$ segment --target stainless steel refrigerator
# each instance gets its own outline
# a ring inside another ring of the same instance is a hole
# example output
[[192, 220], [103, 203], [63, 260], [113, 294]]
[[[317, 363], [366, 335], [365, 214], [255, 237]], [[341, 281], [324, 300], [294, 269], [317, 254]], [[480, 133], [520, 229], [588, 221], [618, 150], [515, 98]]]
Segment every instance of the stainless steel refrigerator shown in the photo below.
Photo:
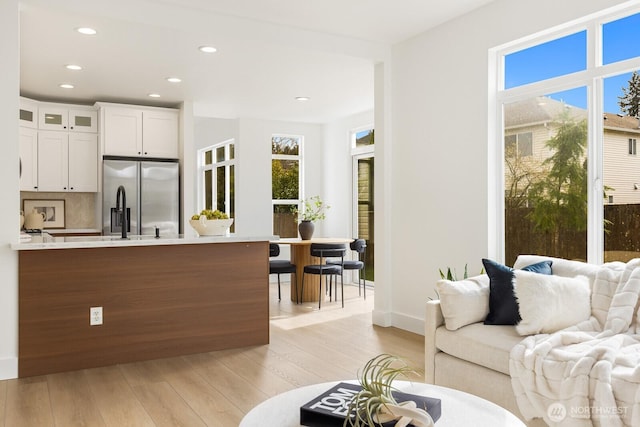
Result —
[[148, 160], [107, 156], [103, 157], [103, 235], [116, 235], [121, 233], [122, 215], [117, 212], [116, 207], [117, 190], [120, 185], [124, 186], [126, 193], [127, 216], [129, 220], [128, 233], [135, 235], [154, 235], [157, 227], [161, 236], [174, 235], [179, 234], [180, 214], [179, 175], [179, 165], [177, 160], [164, 160], [160, 159]]

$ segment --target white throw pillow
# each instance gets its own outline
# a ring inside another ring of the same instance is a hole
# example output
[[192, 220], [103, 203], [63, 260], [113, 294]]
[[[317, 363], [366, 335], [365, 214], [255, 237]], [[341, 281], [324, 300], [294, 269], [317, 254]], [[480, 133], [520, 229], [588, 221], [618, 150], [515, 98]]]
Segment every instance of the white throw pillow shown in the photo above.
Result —
[[519, 306], [519, 312], [522, 319], [516, 326], [517, 332], [521, 335], [527, 335], [541, 333], [551, 333], [589, 319], [591, 313], [589, 280], [586, 276], [566, 277], [551, 275], [546, 275], [520, 270], [514, 270], [514, 290]]
[[489, 311], [489, 279], [487, 275], [482, 275], [458, 281], [440, 280], [436, 283], [436, 286], [445, 323], [445, 327], [450, 330], [456, 330], [469, 324], [483, 321], [486, 317]]

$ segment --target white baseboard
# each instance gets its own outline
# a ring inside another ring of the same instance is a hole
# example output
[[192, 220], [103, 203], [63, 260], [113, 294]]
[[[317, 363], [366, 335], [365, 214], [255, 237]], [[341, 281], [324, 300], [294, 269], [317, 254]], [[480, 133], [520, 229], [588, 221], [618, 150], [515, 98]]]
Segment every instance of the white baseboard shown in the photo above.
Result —
[[372, 320], [373, 324], [379, 326], [384, 327], [388, 327], [392, 326], [392, 320], [391, 313], [378, 310], [374, 309], [372, 313]]
[[18, 377], [18, 360], [15, 356], [10, 358], [6, 358], [0, 359], [0, 380], [14, 379]]
[[415, 333], [420, 335], [424, 335], [424, 319], [406, 315], [404, 314], [374, 310], [372, 313], [372, 318], [373, 324], [384, 327], [395, 327]]

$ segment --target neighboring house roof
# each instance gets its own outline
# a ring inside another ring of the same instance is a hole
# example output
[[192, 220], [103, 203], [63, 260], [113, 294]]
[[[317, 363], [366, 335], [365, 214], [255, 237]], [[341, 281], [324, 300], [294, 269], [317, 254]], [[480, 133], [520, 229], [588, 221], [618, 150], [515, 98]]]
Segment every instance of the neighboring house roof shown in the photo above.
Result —
[[575, 107], [560, 101], [555, 100], [551, 98], [541, 96], [541, 97], [530, 98], [522, 101], [505, 104], [505, 128], [536, 125], [554, 121], [563, 111], [568, 109], [572, 118], [579, 120], [586, 119], [587, 115], [586, 110]]
[[605, 129], [621, 131], [637, 133], [640, 133], [640, 123], [639, 119], [629, 116], [623, 116], [618, 114], [610, 113], [604, 113], [604, 127]]
[[[582, 109], [548, 97], [541, 96], [513, 103], [505, 104], [505, 128], [514, 128], [542, 124], [554, 121], [564, 110], [568, 109], [572, 118], [576, 120], [582, 120], [587, 118], [587, 111]], [[630, 116], [625, 116], [613, 113], [604, 113], [604, 128], [610, 130], [629, 132], [640, 134], [640, 120]]]

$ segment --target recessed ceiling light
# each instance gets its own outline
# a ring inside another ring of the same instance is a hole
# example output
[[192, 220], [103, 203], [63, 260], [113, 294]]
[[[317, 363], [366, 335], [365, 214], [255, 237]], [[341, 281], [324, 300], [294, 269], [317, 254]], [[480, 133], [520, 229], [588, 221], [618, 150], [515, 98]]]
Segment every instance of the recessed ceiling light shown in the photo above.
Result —
[[78, 27], [80, 28], [76, 28], [76, 31], [84, 35], [93, 35], [97, 34], [97, 31], [95, 29], [88, 27]]
[[218, 50], [214, 47], [210, 46], [201, 46], [200, 45], [199, 50], [205, 53], [214, 53]]
[[310, 97], [302, 96], [300, 96], [295, 98], [297, 101], [301, 101], [301, 102], [305, 101], [309, 101], [310, 99]]
[[180, 78], [174, 77], [170, 77], [166, 78], [167, 81], [173, 83], [178, 83], [182, 81]]
[[69, 64], [64, 67], [70, 70], [82, 70], [82, 67], [78, 65], [73, 64]]
[[64, 84], [60, 84], [59, 87], [66, 89], [73, 89], [74, 87], [74, 85], [66, 83], [62, 83]]
[[147, 95], [150, 97], [155, 98], [159, 98], [160, 96], [160, 94], [155, 93], [151, 93]]

